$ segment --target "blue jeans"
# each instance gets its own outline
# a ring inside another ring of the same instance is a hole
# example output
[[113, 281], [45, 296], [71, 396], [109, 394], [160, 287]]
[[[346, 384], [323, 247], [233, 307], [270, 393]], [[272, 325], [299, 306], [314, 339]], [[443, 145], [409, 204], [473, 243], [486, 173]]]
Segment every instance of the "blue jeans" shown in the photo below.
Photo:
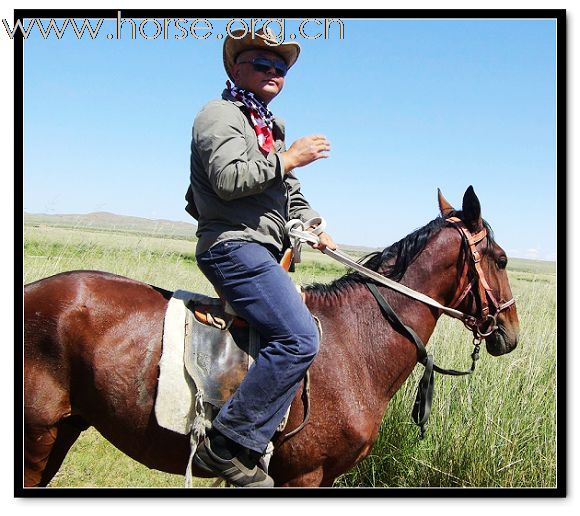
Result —
[[197, 257], [198, 266], [213, 285], [218, 293], [232, 305], [236, 312], [258, 330], [262, 338], [262, 344], [257, 358], [237, 390], [222, 408], [212, 424], [217, 430], [235, 442], [256, 452], [263, 453], [296, 394], [300, 383], [319, 350], [319, 333], [315, 322], [288, 274], [278, 263], [275, 256], [265, 247], [257, 243], [237, 240], [232, 240], [219, 243]]

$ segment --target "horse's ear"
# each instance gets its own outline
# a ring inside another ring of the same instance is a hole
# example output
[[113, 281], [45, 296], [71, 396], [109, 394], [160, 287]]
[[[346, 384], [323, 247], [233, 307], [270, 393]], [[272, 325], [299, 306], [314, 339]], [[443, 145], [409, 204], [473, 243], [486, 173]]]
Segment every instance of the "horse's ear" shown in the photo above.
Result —
[[446, 218], [456, 211], [445, 198], [442, 193], [440, 189], [438, 187], [438, 200], [440, 212], [443, 217]]
[[481, 215], [481, 208], [479, 200], [474, 191], [473, 187], [469, 186], [464, 195], [462, 204], [463, 218], [464, 223], [472, 230], [480, 230], [483, 226]]

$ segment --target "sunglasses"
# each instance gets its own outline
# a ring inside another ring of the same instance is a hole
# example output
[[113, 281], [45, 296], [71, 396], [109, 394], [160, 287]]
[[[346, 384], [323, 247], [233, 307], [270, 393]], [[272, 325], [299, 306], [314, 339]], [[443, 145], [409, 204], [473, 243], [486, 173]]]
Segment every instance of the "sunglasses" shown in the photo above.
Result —
[[241, 61], [237, 64], [252, 64], [255, 71], [264, 73], [269, 72], [271, 68], [274, 68], [277, 75], [283, 77], [287, 74], [288, 68], [287, 64], [282, 61], [273, 61], [269, 59], [259, 57], [249, 61]]

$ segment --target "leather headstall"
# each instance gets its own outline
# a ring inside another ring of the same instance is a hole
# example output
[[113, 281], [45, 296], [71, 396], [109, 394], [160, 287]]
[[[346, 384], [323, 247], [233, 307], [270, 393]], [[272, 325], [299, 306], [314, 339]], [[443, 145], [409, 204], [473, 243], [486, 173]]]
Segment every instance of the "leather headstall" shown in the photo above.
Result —
[[[465, 259], [457, 292], [450, 304], [451, 308], [456, 308], [473, 289], [477, 282], [481, 309], [479, 316], [467, 316], [463, 323], [479, 337], [487, 337], [497, 329], [496, 320], [498, 314], [515, 303], [514, 298], [502, 304], [497, 301], [487, 280], [481, 264], [482, 255], [477, 249], [477, 244], [487, 237], [487, 231], [485, 227], [479, 232], [472, 234], [463, 221], [457, 217], [450, 217], [445, 220], [458, 230], [469, 248], [471, 260]], [[472, 262], [475, 273], [471, 281], [469, 279], [470, 262]], [[494, 313], [490, 314], [489, 303], [495, 308]]]

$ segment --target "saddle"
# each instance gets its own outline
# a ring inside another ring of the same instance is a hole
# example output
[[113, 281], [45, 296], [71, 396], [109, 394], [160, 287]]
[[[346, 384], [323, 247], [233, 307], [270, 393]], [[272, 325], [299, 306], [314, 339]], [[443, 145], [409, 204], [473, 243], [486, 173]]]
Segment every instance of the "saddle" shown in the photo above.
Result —
[[159, 425], [167, 429], [186, 435], [191, 432], [196, 416], [202, 414], [209, 422], [237, 388], [257, 355], [259, 348], [259, 335], [242, 320], [226, 312], [220, 299], [185, 291], [179, 290], [174, 293], [167, 306], [164, 323], [162, 353], [159, 365], [158, 389], [155, 404], [155, 412]]
[[193, 379], [198, 390], [202, 390], [204, 402], [219, 410], [233, 394], [245, 376], [249, 368], [256, 358], [260, 348], [260, 336], [245, 320], [231, 313], [219, 298], [201, 299], [197, 297], [187, 303], [188, 310], [185, 335], [187, 350], [184, 357], [186, 369]]

